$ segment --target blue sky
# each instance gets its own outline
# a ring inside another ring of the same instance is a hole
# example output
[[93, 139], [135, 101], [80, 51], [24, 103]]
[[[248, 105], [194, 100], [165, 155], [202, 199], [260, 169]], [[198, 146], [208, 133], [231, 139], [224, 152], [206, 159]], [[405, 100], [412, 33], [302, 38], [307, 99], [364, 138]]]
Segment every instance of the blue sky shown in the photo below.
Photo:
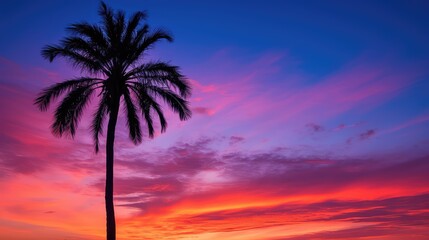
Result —
[[[129, 141], [123, 120], [119, 121], [117, 131], [117, 168], [116, 183], [120, 229], [118, 234], [125, 238], [169, 239], [171, 232], [167, 229], [179, 229], [174, 239], [319, 239], [365, 239], [369, 237], [386, 240], [409, 239], [424, 240], [428, 230], [421, 222], [427, 218], [428, 181], [429, 105], [429, 5], [426, 1], [168, 1], [106, 1], [112, 7], [130, 13], [147, 9], [149, 25], [154, 28], [161, 27], [170, 31], [176, 40], [172, 43], [161, 42], [147, 55], [148, 59], [170, 61], [181, 68], [193, 86], [193, 94], [190, 101], [194, 117], [182, 123], [172, 114], [168, 113], [169, 127], [166, 133], [135, 146]], [[76, 139], [57, 139], [50, 134], [51, 115], [37, 111], [32, 102], [39, 91], [53, 83], [82, 74], [63, 61], [47, 62], [39, 55], [43, 45], [56, 43], [67, 34], [66, 25], [80, 21], [99, 22], [98, 1], [0, 1], [0, 8], [0, 144], [0, 187], [8, 193], [0, 208], [0, 238], [29, 239], [22, 229], [30, 229], [49, 240], [68, 237], [78, 239], [102, 239], [104, 229], [102, 200], [103, 154], [95, 155], [88, 129], [88, 114], [83, 118]], [[98, 220], [79, 227], [84, 220], [81, 214], [95, 216]], [[287, 221], [290, 215], [299, 220], [293, 224]]]

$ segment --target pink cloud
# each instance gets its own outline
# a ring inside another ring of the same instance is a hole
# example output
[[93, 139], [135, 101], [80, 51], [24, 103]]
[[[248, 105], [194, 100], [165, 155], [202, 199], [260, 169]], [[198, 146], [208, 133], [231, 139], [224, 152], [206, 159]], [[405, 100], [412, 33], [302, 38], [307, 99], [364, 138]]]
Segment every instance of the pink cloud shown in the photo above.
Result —
[[[398, 69], [359, 61], [321, 80], [316, 85], [275, 83], [264, 84], [281, 70], [278, 65], [283, 56], [267, 54], [239, 69], [236, 74], [217, 84], [194, 81], [195, 91], [192, 104], [199, 103], [193, 108], [197, 114], [187, 125], [171, 120], [168, 137], [159, 138], [135, 148], [128, 141], [122, 124], [118, 129], [115, 187], [121, 207], [131, 213], [119, 221], [130, 222], [149, 216], [159, 216], [162, 220], [157, 227], [168, 221], [175, 223], [167, 226], [187, 230], [189, 226], [195, 226], [200, 234], [206, 231], [232, 231], [256, 228], [242, 219], [250, 216], [261, 225], [272, 227], [285, 221], [285, 210], [303, 221], [326, 221], [329, 225], [334, 221], [363, 222], [367, 223], [374, 219], [380, 223], [402, 225], [405, 220], [418, 222], [427, 215], [409, 208], [426, 199], [429, 183], [426, 176], [429, 169], [427, 154], [421, 158], [407, 158], [401, 161], [391, 156], [380, 155], [373, 159], [344, 157], [332, 154], [312, 154], [313, 146], [307, 146], [306, 151], [298, 151], [286, 141], [296, 141], [297, 134], [286, 134], [296, 127], [302, 129], [303, 123], [318, 122], [307, 127], [315, 131], [322, 131], [326, 122], [350, 111], [364, 112], [379, 105], [400, 94], [401, 90], [415, 80], [417, 75], [408, 68]], [[37, 112], [32, 103], [35, 93], [33, 89], [2, 80], [0, 100], [0, 125], [2, 187], [13, 193], [2, 206], [4, 210], [0, 212], [12, 220], [33, 224], [41, 219], [45, 227], [55, 225], [59, 215], [70, 220], [61, 229], [67, 231], [79, 224], [79, 216], [72, 211], [102, 215], [103, 173], [103, 155], [94, 156], [91, 140], [83, 124], [76, 140], [54, 138], [49, 131], [51, 115]], [[28, 77], [21, 67], [11, 64], [9, 77], [20, 81]], [[368, 140], [378, 132], [372, 129], [356, 133], [353, 139]], [[262, 139], [272, 140], [277, 137], [281, 145], [275, 149], [262, 146]], [[426, 121], [428, 117], [424, 116], [392, 129], [394, 131]], [[55, 80], [56, 76], [39, 69], [34, 73], [40, 78]], [[30, 197], [32, 192], [37, 198], [59, 196], [56, 203], [36, 200]], [[331, 210], [315, 214], [313, 219], [306, 218], [321, 207]], [[340, 236], [342, 232], [338, 231], [333, 235], [327, 232], [309, 236]], [[59, 203], [71, 206], [69, 211], [60, 212]], [[33, 208], [38, 211], [33, 219], [25, 219], [20, 216], [34, 214]], [[260, 142], [254, 148], [247, 145], [250, 141]], [[194, 141], [187, 139], [199, 139], [203, 133], [211, 137]], [[198, 225], [194, 219], [198, 219], [209, 225]], [[394, 229], [389, 231], [380, 237], [394, 234]], [[342, 130], [354, 124], [337, 126]], [[401, 220], [394, 212], [407, 216]], [[91, 209], [95, 206], [100, 206], [96, 214]], [[301, 215], [292, 209], [306, 211]], [[239, 220], [242, 225], [230, 227]], [[419, 205], [417, 211], [428, 207]], [[178, 217], [175, 212], [183, 213]], [[78, 230], [85, 234], [85, 229]]]
[[[119, 161], [117, 166], [131, 175], [144, 174], [138, 177], [117, 176], [116, 183], [118, 196], [122, 196], [122, 205], [154, 213], [168, 209], [184, 201], [201, 201], [201, 204], [212, 199], [226, 197], [230, 194], [241, 194], [266, 198], [295, 198], [302, 195], [309, 196], [314, 196], [314, 201], [323, 201], [333, 197], [342, 200], [347, 200], [359, 201], [416, 194], [422, 194], [429, 191], [426, 173], [429, 169], [427, 162], [427, 156], [415, 159], [396, 160], [389, 156], [390, 161], [386, 161], [382, 156], [372, 159], [356, 159], [320, 157], [290, 157], [278, 152], [253, 153], [249, 152], [238, 152], [223, 154], [210, 148], [211, 140], [197, 143], [179, 144], [166, 150], [164, 155], [159, 153], [145, 158], [150, 160]], [[210, 182], [210, 187], [206, 188], [202, 185], [207, 184], [196, 177], [203, 172], [209, 172], [216, 173], [217, 178]], [[99, 181], [96, 185], [98, 191], [103, 192], [103, 182]], [[389, 178], [389, 184], [383, 184]], [[135, 160], [138, 156], [130, 157]], [[195, 184], [200, 187], [194, 189]]]
[[57, 80], [58, 75], [42, 69], [25, 68], [7, 60], [0, 59], [0, 67], [4, 68], [4, 73], [0, 78], [0, 89], [1, 93], [0, 98], [0, 120], [2, 123], [0, 127], [0, 143], [2, 147], [0, 153], [2, 157], [0, 161], [2, 175], [26, 174], [30, 175], [61, 167], [70, 167], [77, 162], [76, 159], [81, 160], [91, 159], [93, 155], [92, 143], [84, 140], [88, 135], [84, 128], [79, 130], [79, 134], [75, 140], [65, 138], [59, 139], [54, 137], [50, 131], [50, 126], [52, 119], [52, 112], [44, 113], [39, 111], [33, 104], [34, 99], [43, 79], [45, 83]]
[[424, 114], [411, 119], [406, 121], [396, 126], [390, 128], [382, 132], [382, 134], [386, 134], [391, 133], [417, 125], [429, 121], [429, 114]]
[[[117, 178], [115, 181], [115, 195], [124, 195], [134, 193], [141, 193], [147, 195], [155, 195], [158, 197], [162, 196], [164, 197], [169, 195], [173, 196], [184, 191], [184, 186], [177, 178], [173, 177], [146, 178], [146, 177], [132, 177], [128, 178]], [[101, 193], [104, 188], [104, 181], [100, 181], [95, 185]]]
[[398, 70], [387, 66], [370, 64], [366, 61], [356, 63], [341, 70], [322, 80], [318, 84], [302, 89], [295, 89], [295, 93], [290, 94], [290, 97], [286, 97], [285, 101], [281, 102], [285, 109], [282, 120], [297, 118], [301, 120], [303, 114], [312, 116], [316, 115], [319, 120], [330, 119], [353, 109], [362, 111], [370, 106], [376, 106], [399, 94], [404, 87], [409, 85], [419, 76], [417, 71], [413, 71], [409, 69], [405, 69], [398, 72]]
[[[340, 146], [351, 132], [359, 131], [363, 119], [350, 120], [357, 123], [346, 124], [336, 127], [330, 127], [331, 123], [351, 113], [354, 115], [367, 113], [399, 96], [421, 76], [423, 70], [412, 66], [405, 66], [398, 68], [392, 63], [388, 61], [360, 58], [348, 64], [326, 76], [319, 79], [312, 79], [304, 74], [299, 75], [296, 70], [285, 74], [279, 66], [287, 59], [286, 55], [263, 55], [245, 64], [234, 60], [230, 55], [224, 53], [217, 61], [221, 62], [220, 58], [231, 58], [228, 65], [237, 70], [230, 76], [218, 76], [224, 81], [219, 81], [215, 84], [211, 83], [203, 84], [204, 77], [194, 79], [195, 90], [194, 97], [199, 105], [204, 101], [204, 107], [195, 111], [200, 114], [190, 121], [189, 127], [196, 133], [214, 131], [229, 135], [239, 135], [247, 138], [246, 147], [256, 147], [261, 148], [281, 143], [294, 145], [303, 144], [313, 144], [295, 129], [302, 129], [302, 124], [315, 122], [319, 125], [332, 130], [348, 129], [347, 134], [344, 130], [337, 134], [343, 137], [330, 138], [329, 141], [336, 141]], [[208, 120], [209, 109], [214, 113]], [[278, 80], [280, 75], [284, 81]]]
[[[342, 231], [351, 231], [360, 224], [372, 226], [365, 236], [386, 237], [397, 234], [395, 228], [386, 228], [386, 226], [402, 226], [406, 237], [410, 230], [408, 222], [414, 225], [422, 224], [427, 217], [428, 181], [425, 174], [429, 169], [427, 157], [400, 161], [390, 158], [389, 162], [380, 156], [376, 159], [353, 159], [321, 157], [289, 157], [282, 154], [269, 152], [261, 153], [238, 152], [227, 154], [212, 152], [212, 156], [224, 164], [215, 169], [224, 180], [210, 183], [211, 188], [201, 188], [195, 191], [189, 191], [189, 187], [196, 180], [201, 187], [204, 183], [192, 177], [185, 178], [178, 172], [171, 175], [169, 180], [156, 178], [145, 183], [143, 178], [137, 179], [124, 178], [125, 188], [130, 197], [120, 197], [122, 206], [141, 210], [136, 216], [143, 221], [148, 215], [153, 219], [159, 219], [146, 227], [156, 229], [162, 225], [177, 228], [176, 234], [183, 236], [207, 233], [227, 232], [234, 234], [247, 229], [258, 229], [279, 226], [286, 226], [301, 223], [321, 222], [332, 227], [338, 221], [351, 223], [350, 228], [328, 233], [321, 231], [305, 237], [318, 236], [327, 240], [331, 236], [341, 236]], [[182, 145], [193, 150], [187, 153], [209, 148], [209, 141], [205, 143]], [[180, 187], [172, 187], [176, 179], [180, 179]], [[144, 188], [153, 187], [159, 191], [148, 190], [146, 195]], [[206, 158], [197, 154], [195, 158]], [[140, 188], [128, 188], [135, 185]], [[253, 221], [244, 221], [250, 217]]]

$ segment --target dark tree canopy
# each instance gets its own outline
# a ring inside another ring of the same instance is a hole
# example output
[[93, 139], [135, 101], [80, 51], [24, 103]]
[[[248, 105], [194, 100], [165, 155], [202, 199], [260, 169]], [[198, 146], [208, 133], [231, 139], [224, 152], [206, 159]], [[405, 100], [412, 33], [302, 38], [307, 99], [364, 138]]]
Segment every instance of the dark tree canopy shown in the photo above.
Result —
[[[96, 95], [100, 99], [93, 117], [91, 127], [96, 152], [99, 152], [99, 137], [102, 133], [104, 120], [108, 116], [115, 104], [121, 104], [127, 120], [130, 138], [136, 145], [142, 141], [142, 131], [140, 122], [144, 121], [149, 137], [154, 137], [154, 123], [155, 119], [159, 121], [162, 133], [166, 130], [167, 125], [162, 106], [167, 106], [179, 115], [181, 121], [190, 118], [191, 112], [186, 98], [190, 96], [191, 90], [189, 83], [180, 72], [178, 67], [162, 61], [149, 61], [145, 59], [147, 50], [151, 49], [160, 40], [172, 41], [173, 39], [169, 33], [161, 29], [151, 30], [148, 25], [143, 23], [146, 16], [145, 12], [138, 11], [127, 19], [123, 11], [114, 11], [102, 2], [99, 13], [102, 19], [102, 24], [93, 24], [82, 22], [70, 25], [67, 29], [70, 35], [62, 39], [59, 44], [46, 46], [42, 51], [42, 55], [51, 62], [58, 57], [66, 59], [87, 75], [81, 77], [68, 80], [53, 85], [43, 90], [34, 102], [40, 110], [46, 111], [52, 101], [64, 95], [56, 109], [54, 121], [51, 127], [54, 135], [59, 136], [67, 135], [74, 136], [83, 112], [91, 99]], [[160, 98], [165, 104], [159, 103]]]

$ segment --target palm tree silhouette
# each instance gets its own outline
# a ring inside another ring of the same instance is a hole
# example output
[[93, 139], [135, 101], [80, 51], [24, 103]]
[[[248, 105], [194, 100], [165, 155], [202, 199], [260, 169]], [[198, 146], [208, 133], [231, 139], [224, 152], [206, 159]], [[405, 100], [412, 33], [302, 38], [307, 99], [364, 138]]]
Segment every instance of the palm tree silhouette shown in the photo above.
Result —
[[43, 90], [34, 102], [41, 111], [46, 111], [52, 101], [65, 94], [55, 111], [54, 120], [51, 128], [54, 135], [60, 137], [64, 135], [74, 136], [83, 112], [91, 99], [95, 94], [100, 98], [92, 120], [91, 128], [96, 154], [99, 150], [99, 137], [102, 133], [104, 119], [108, 116], [106, 147], [106, 173], [105, 200], [107, 220], [107, 240], [116, 240], [116, 229], [113, 198], [113, 181], [114, 147], [115, 130], [121, 101], [123, 106], [130, 138], [135, 145], [142, 142], [142, 134], [138, 112], [141, 111], [141, 118], [145, 124], [150, 138], [154, 138], [154, 115], [159, 118], [161, 132], [165, 132], [167, 125], [160, 100], [178, 114], [181, 120], [187, 120], [192, 116], [186, 98], [190, 96], [191, 87], [177, 67], [161, 61], [143, 61], [146, 51], [160, 40], [173, 41], [172, 37], [166, 32], [162, 30], [149, 31], [149, 25], [141, 23], [147, 15], [139, 10], [126, 20], [124, 11], [114, 11], [102, 2], [98, 13], [102, 19], [102, 24], [91, 24], [84, 22], [69, 25], [70, 36], [66, 37], [57, 45], [47, 45], [42, 51], [42, 55], [51, 62], [58, 57], [65, 58], [87, 75], [55, 84]]

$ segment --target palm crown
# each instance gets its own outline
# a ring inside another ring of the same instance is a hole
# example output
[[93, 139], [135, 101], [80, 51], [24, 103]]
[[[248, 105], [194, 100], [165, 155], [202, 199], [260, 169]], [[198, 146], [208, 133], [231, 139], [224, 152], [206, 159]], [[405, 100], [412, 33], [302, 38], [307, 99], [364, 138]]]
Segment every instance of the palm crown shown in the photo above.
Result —
[[174, 40], [169, 34], [162, 30], [149, 31], [149, 25], [140, 23], [147, 15], [143, 12], [136, 12], [126, 22], [124, 12], [120, 11], [114, 12], [102, 2], [99, 13], [103, 21], [101, 26], [84, 22], [73, 24], [68, 28], [72, 36], [64, 38], [59, 45], [48, 45], [42, 51], [42, 55], [51, 62], [57, 57], [62, 57], [66, 59], [89, 75], [61, 82], [44, 89], [34, 102], [40, 110], [46, 111], [53, 100], [66, 93], [64, 97], [56, 109], [54, 121], [51, 127], [54, 134], [60, 136], [66, 134], [74, 137], [82, 113], [92, 96], [97, 92], [100, 99], [96, 111], [93, 116], [91, 127], [96, 152], [99, 152], [99, 137], [103, 129], [103, 121], [108, 114], [117, 112], [122, 98], [130, 138], [136, 145], [142, 141], [142, 134], [138, 112], [140, 112], [148, 130], [148, 136], [152, 138], [154, 134], [153, 115], [157, 115], [161, 128], [161, 133], [166, 130], [167, 124], [162, 108], [157, 99], [162, 99], [174, 112], [178, 113], [181, 120], [187, 120], [191, 115], [186, 98], [190, 95], [191, 87], [177, 67], [165, 62], [142, 61], [145, 52], [160, 40], [164, 39], [170, 41]]

